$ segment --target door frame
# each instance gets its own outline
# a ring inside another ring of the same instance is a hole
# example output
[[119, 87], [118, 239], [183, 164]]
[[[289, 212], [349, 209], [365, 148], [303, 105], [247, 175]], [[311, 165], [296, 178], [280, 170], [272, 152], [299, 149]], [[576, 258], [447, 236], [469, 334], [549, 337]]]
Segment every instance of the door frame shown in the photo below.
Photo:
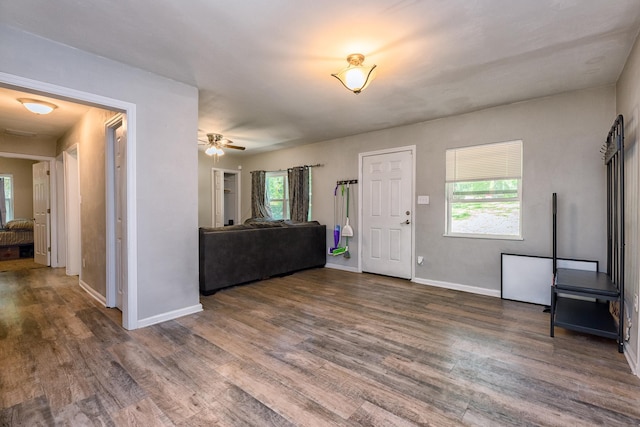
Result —
[[[52, 237], [52, 252], [51, 267], [66, 267], [66, 239], [62, 236], [66, 236], [65, 222], [66, 224], [66, 215], [64, 203], [64, 197], [57, 197], [58, 194], [64, 195], [64, 164], [63, 153], [60, 153], [55, 159], [55, 178], [56, 182], [54, 195], [55, 199], [55, 207], [52, 201], [52, 231], [56, 229], [57, 236], [61, 236], [59, 240]], [[54, 214], [55, 212], [55, 224], [53, 224]], [[55, 260], [53, 254], [56, 253]]]
[[[363, 183], [363, 163], [364, 157], [387, 154], [398, 152], [409, 151], [412, 156], [412, 164], [411, 183], [412, 187], [411, 198], [411, 242], [410, 255], [411, 263], [410, 280], [415, 279], [415, 264], [414, 260], [415, 254], [415, 232], [416, 210], [416, 145], [405, 146], [360, 153], [358, 155], [358, 182]], [[362, 185], [358, 185], [358, 224], [363, 224], [363, 190]], [[358, 246], [358, 272], [362, 272], [362, 256], [363, 252], [362, 243], [359, 243]], [[358, 240], [362, 242], [362, 238]]]
[[[23, 77], [3, 72], [0, 72], [0, 85], [6, 86], [13, 89], [36, 92], [96, 106], [107, 109], [124, 112], [127, 118], [127, 147], [126, 172], [127, 176], [126, 193], [127, 207], [126, 211], [127, 221], [127, 283], [125, 287], [126, 295], [123, 302], [122, 325], [127, 330], [137, 329], [139, 324], [138, 318], [137, 265], [137, 205], [136, 182], [136, 145], [137, 123], [136, 104], [96, 94]], [[47, 158], [50, 162], [55, 163], [55, 158]], [[52, 230], [52, 239], [55, 234]], [[55, 180], [55, 173], [52, 179]]]
[[[108, 120], [105, 124], [105, 134], [106, 138], [105, 145], [105, 160], [106, 164], [105, 168], [106, 174], [105, 180], [106, 186], [106, 239], [107, 243], [106, 258], [106, 307], [117, 307], [117, 274], [116, 239], [116, 217], [115, 213], [117, 192], [115, 186], [115, 130], [119, 127], [123, 126], [126, 132], [128, 126], [128, 122], [125, 114], [119, 113]], [[123, 292], [122, 311], [124, 316], [124, 309], [128, 294], [128, 283], [123, 283]], [[125, 234], [125, 243], [128, 238]], [[127, 158], [125, 153], [125, 163]], [[125, 144], [129, 144], [127, 140]]]
[[[66, 265], [65, 267], [67, 275], [78, 275], [80, 282], [82, 282], [82, 245], [81, 232], [82, 228], [81, 223], [81, 204], [80, 181], [80, 148], [78, 143], [74, 143], [63, 151], [64, 182], [65, 222], [65, 235], [60, 237], [65, 239], [66, 257]], [[77, 224], [71, 225], [69, 219], [70, 213], [72, 209], [77, 210]], [[76, 191], [70, 191], [69, 185], [70, 177], [72, 173], [72, 178], [77, 186]], [[70, 244], [70, 232], [78, 233], [72, 241], [76, 239], [77, 248]], [[69, 256], [72, 249], [78, 251], [79, 259], [74, 260]], [[72, 164], [76, 167], [71, 168], [71, 163], [69, 157], [76, 159]]]
[[[224, 174], [234, 174], [236, 177], [236, 208], [237, 218], [233, 224], [239, 224], [241, 219], [241, 170], [225, 169], [213, 167], [211, 170], [211, 222], [212, 226], [215, 226], [215, 171], [221, 171], [223, 174], [223, 182], [224, 180]], [[224, 210], [223, 212], [223, 225], [224, 223]]]

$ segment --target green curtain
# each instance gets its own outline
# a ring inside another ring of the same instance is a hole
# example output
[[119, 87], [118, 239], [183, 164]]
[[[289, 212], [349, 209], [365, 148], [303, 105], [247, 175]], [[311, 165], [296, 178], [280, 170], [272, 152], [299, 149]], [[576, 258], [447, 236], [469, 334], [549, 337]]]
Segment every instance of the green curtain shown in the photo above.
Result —
[[308, 221], [309, 207], [309, 166], [300, 166], [288, 169], [289, 203], [290, 217], [291, 221], [300, 222]]
[[266, 171], [254, 171], [250, 173], [252, 177], [251, 194], [251, 204], [252, 218], [271, 218], [272, 215], [266, 192]]

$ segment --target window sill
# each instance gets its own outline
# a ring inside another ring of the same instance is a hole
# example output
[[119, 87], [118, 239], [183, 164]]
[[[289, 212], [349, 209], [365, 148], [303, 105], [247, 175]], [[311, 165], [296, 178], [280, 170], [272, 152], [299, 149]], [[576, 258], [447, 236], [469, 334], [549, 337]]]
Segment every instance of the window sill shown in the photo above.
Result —
[[525, 239], [521, 236], [499, 235], [468, 234], [458, 233], [445, 233], [442, 237], [465, 238], [479, 239], [494, 240], [505, 240], [522, 241]]

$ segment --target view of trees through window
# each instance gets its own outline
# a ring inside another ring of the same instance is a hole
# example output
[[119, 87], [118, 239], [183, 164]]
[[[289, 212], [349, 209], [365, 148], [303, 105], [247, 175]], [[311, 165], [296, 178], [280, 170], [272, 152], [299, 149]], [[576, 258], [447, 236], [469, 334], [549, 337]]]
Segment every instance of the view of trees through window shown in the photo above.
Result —
[[519, 235], [520, 204], [519, 189], [520, 179], [501, 179], [495, 180], [460, 182], [449, 183], [450, 217], [451, 233], [474, 234], [486, 234]]
[[[266, 190], [273, 219], [290, 219], [289, 202], [289, 197], [288, 176], [286, 171], [279, 171], [275, 172], [268, 172], [266, 175]], [[309, 172], [309, 212], [308, 219], [311, 220], [312, 210], [312, 174]]]
[[286, 172], [282, 173], [275, 172], [277, 173], [268, 173], [266, 177], [266, 189], [268, 198], [272, 213], [272, 218], [277, 219], [289, 219], [288, 204], [288, 196], [287, 177]]

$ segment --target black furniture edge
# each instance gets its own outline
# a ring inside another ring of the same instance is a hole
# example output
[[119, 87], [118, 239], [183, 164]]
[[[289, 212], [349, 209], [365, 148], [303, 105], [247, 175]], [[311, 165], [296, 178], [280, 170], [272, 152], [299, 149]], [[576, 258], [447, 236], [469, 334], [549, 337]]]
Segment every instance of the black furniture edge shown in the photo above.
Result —
[[288, 274], [305, 269], [324, 266], [326, 262], [326, 226], [316, 222], [296, 223], [280, 221], [257, 221], [252, 223], [216, 228], [208, 228], [204, 227], [199, 229], [199, 287], [202, 294], [209, 295], [223, 288]]
[[[608, 134], [601, 151], [606, 168], [607, 210], [607, 271], [597, 273], [557, 268], [557, 216], [558, 206], [556, 192], [552, 197], [552, 233], [553, 281], [551, 286], [550, 329], [550, 336], [554, 338], [554, 330], [556, 326], [580, 332], [616, 339], [619, 353], [624, 352], [624, 260], [625, 254], [624, 231], [624, 124], [623, 115], [618, 115]], [[609, 309], [610, 301], [618, 304], [618, 322], [616, 323]], [[569, 296], [592, 298], [588, 301], [573, 298]]]

